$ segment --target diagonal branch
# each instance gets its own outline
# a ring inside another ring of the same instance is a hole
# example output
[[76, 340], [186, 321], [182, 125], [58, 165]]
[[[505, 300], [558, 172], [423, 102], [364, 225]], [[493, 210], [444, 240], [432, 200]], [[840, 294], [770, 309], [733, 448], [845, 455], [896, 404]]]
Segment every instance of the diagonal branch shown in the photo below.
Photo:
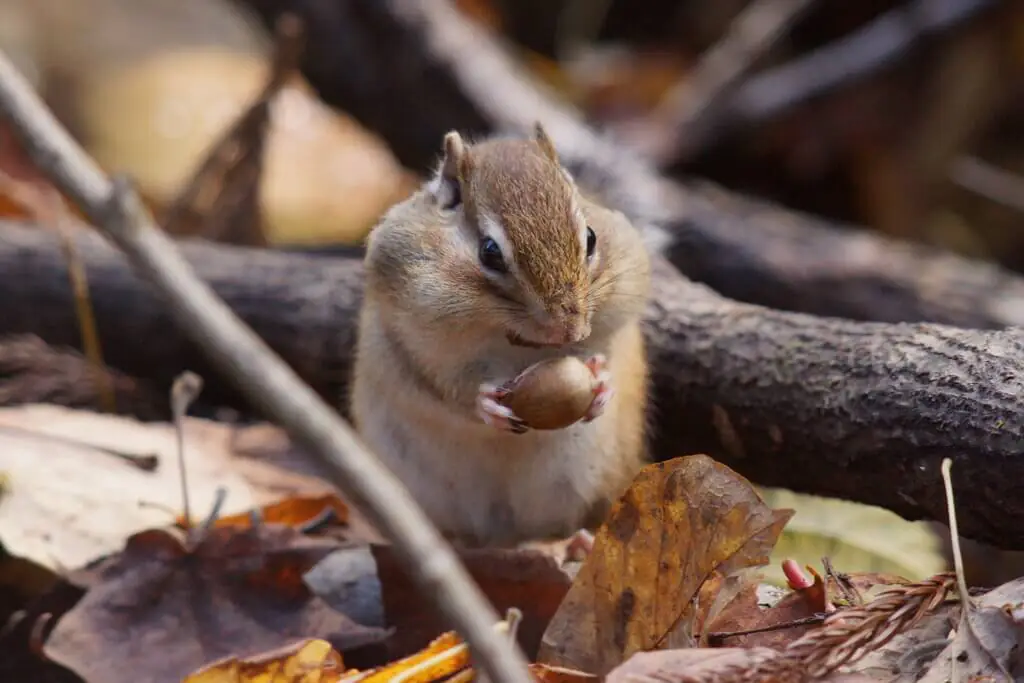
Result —
[[691, 155], [711, 145], [724, 134], [740, 126], [762, 122], [790, 111], [814, 98], [824, 96], [858, 79], [863, 79], [895, 63], [927, 38], [966, 22], [999, 5], [998, 0], [914, 0], [906, 5], [894, 8], [846, 37], [817, 49], [791, 62], [757, 75], [736, 89], [721, 108], [714, 131], [698, 141], [698, 148], [686, 150]]
[[643, 135], [656, 143], [651, 150], [663, 163], [688, 158], [697, 150], [703, 148], [722, 117], [723, 107], [749, 72], [758, 62], [812, 6], [814, 0], [754, 0], [732, 21], [725, 36], [704, 55], [694, 69], [685, 76], [684, 80], [671, 88], [640, 127], [653, 129]]

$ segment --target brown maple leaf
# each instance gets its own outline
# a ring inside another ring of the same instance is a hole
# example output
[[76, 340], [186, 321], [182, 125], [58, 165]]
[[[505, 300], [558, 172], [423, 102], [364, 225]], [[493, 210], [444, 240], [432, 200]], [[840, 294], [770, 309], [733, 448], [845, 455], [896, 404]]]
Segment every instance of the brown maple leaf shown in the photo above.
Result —
[[281, 524], [251, 528], [214, 527], [196, 548], [190, 551], [176, 531], [150, 530], [130, 536], [123, 552], [106, 560], [96, 571], [100, 579], [59, 622], [45, 645], [45, 655], [86, 679], [114, 683], [176, 683], [205, 664], [226, 657], [274, 649], [291, 640], [322, 637], [340, 651], [382, 641], [389, 632], [357, 624], [313, 594], [302, 577], [317, 562], [341, 546], [337, 542], [309, 538]]
[[637, 651], [694, 645], [693, 626], [710, 605], [711, 595], [701, 595], [701, 588], [712, 576], [728, 576], [738, 570], [765, 564], [792, 510], [773, 510], [766, 506], [748, 481], [725, 466], [704, 455], [694, 455], [646, 466], [614, 507], [596, 537], [594, 548], [544, 635], [538, 660], [602, 676]]

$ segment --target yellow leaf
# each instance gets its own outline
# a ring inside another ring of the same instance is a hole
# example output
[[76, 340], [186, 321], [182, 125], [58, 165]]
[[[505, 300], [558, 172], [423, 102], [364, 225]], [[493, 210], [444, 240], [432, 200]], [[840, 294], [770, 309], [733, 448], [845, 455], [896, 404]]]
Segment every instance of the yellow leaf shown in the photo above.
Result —
[[336, 683], [343, 672], [342, 658], [327, 641], [310, 639], [248, 658], [229, 657], [209, 665], [187, 677], [182, 683]]

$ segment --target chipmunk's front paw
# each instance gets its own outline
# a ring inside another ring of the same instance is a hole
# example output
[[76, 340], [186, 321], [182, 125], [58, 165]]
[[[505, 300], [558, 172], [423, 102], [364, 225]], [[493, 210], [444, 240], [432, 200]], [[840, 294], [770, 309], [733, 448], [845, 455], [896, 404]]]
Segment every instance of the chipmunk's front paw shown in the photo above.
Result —
[[582, 419], [585, 422], [589, 422], [601, 415], [614, 394], [611, 384], [611, 374], [607, 367], [607, 361], [604, 355], [598, 354], [591, 357], [585, 361], [586, 366], [590, 369], [595, 379], [593, 390], [593, 399], [586, 413]]
[[508, 392], [507, 390], [490, 384], [484, 384], [480, 386], [476, 401], [477, 414], [484, 423], [503, 431], [519, 434], [525, 433], [528, 429], [526, 423], [514, 414], [513, 410], [499, 402]]
[[579, 529], [570, 537], [566, 545], [566, 559], [579, 562], [585, 561], [593, 549], [595, 539], [593, 534], [586, 529]]

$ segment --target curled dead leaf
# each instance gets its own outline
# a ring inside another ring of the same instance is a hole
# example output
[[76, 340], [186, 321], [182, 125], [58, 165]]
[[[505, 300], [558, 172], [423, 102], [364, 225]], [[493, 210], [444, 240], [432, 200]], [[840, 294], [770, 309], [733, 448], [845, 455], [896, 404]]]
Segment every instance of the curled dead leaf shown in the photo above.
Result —
[[702, 585], [715, 571], [726, 577], [739, 569], [766, 564], [773, 545], [793, 512], [767, 508], [749, 481], [703, 454], [679, 458], [645, 467], [613, 508], [606, 523], [599, 531], [592, 551], [544, 635], [537, 661], [603, 675], [637, 651], [694, 645], [693, 628], [700, 612], [710, 607], [697, 601]]

